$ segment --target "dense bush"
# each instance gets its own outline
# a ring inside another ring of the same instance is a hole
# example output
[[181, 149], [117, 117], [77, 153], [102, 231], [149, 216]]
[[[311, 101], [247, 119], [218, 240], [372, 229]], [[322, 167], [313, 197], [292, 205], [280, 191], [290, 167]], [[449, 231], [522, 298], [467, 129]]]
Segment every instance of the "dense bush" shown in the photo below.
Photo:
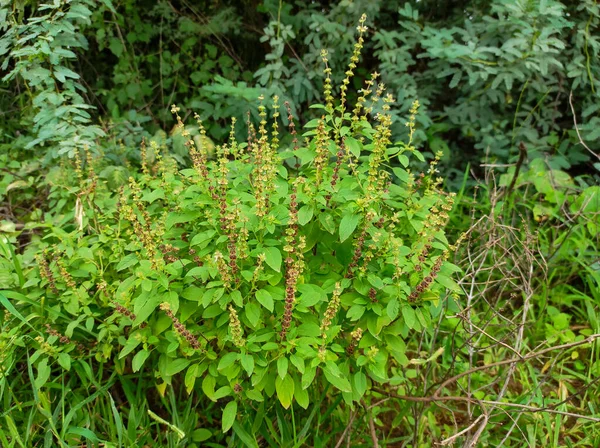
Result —
[[[444, 164], [461, 169], [469, 161], [479, 162], [489, 153], [502, 164], [518, 159], [518, 143], [526, 143], [530, 159], [548, 155], [558, 168], [597, 173], [589, 162], [598, 162], [581, 146], [573, 131], [573, 117], [568, 100], [571, 91], [583, 138], [594, 149], [600, 139], [597, 109], [600, 73], [598, 62], [600, 43], [596, 32], [600, 19], [599, 5], [592, 0], [578, 2], [509, 0], [442, 3], [437, 0], [415, 2], [275, 2], [171, 2], [71, 0], [40, 8], [32, 1], [1, 7], [7, 19], [0, 53], [9, 55], [3, 65], [11, 71], [5, 81], [22, 76], [8, 85], [13, 94], [4, 98], [6, 110], [32, 103], [33, 109], [7, 130], [7, 137], [35, 122], [28, 145], [48, 140], [43, 124], [52, 125], [61, 114], [74, 114], [73, 119], [85, 119], [89, 105], [126, 128], [140, 123], [152, 133], [168, 124], [170, 104], [176, 103], [210, 121], [208, 136], [219, 141], [226, 136], [231, 115], [241, 121], [262, 89], [268, 98], [276, 95], [306, 122], [319, 115], [307, 113], [308, 106], [321, 97], [320, 51], [328, 48], [335, 85], [343, 78], [343, 68], [352, 51], [351, 31], [362, 13], [367, 13], [373, 25], [364, 68], [356, 73], [354, 84], [357, 89], [375, 71], [380, 71], [388, 89], [400, 102], [391, 111], [395, 124], [392, 129], [394, 139], [406, 138], [405, 123], [413, 97], [422, 103], [421, 128], [414, 137], [432, 152], [445, 151]], [[61, 87], [62, 96], [47, 98], [58, 110], [38, 110], [54, 83]], [[94, 127], [80, 138], [93, 138]], [[27, 88], [34, 95], [28, 99], [21, 93]], [[70, 140], [62, 136], [61, 145]]]

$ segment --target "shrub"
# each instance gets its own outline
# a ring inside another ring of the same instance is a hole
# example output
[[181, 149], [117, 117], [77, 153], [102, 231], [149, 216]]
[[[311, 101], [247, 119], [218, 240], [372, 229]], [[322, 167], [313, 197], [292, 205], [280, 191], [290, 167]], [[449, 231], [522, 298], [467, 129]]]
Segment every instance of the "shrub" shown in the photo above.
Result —
[[72, 369], [79, 359], [93, 357], [100, 363], [111, 363], [118, 373], [152, 371], [161, 394], [182, 375], [188, 393], [199, 387], [209, 400], [224, 402], [222, 428], [229, 431], [238, 413], [252, 413], [255, 404], [275, 395], [286, 410], [294, 402], [306, 409], [328, 382], [340, 391], [347, 404], [360, 401], [374, 383], [405, 381], [403, 369], [408, 363], [403, 339], [413, 330], [433, 331], [432, 320], [440, 319], [447, 288], [457, 289], [450, 275], [458, 269], [447, 260], [452, 249], [443, 232], [455, 197], [442, 191], [436, 167], [440, 157], [431, 160], [428, 172], [416, 175], [408, 168], [413, 159], [424, 160], [412, 140], [419, 103], [414, 101], [407, 126], [409, 141], [392, 144], [390, 106], [394, 100], [374, 73], [359, 93], [355, 105], [348, 104], [348, 90], [359, 60], [366, 28], [363, 17], [358, 28], [358, 39], [338, 95], [334, 91], [325, 51], [325, 105], [312, 105], [322, 116], [307, 123], [303, 139], [297, 134], [291, 111], [287, 117], [288, 133], [283, 136], [278, 97], [273, 97], [270, 115], [261, 97], [258, 124], [247, 121], [247, 141], [234, 139], [240, 122], [231, 121], [230, 139], [209, 155], [204, 127], [198, 116], [198, 136], [191, 137], [174, 105], [172, 109], [194, 165], [177, 173], [176, 160], [154, 142], [141, 148], [142, 173], [111, 195], [95, 174], [93, 160], [87, 160], [85, 176], [79, 161], [75, 171], [81, 184], [71, 221], [46, 236], [36, 257], [37, 267], [23, 287], [30, 308], [27, 320], [48, 333], [36, 341], [37, 352], [30, 358], [37, 371], [35, 386], [42, 389], [53, 368]]

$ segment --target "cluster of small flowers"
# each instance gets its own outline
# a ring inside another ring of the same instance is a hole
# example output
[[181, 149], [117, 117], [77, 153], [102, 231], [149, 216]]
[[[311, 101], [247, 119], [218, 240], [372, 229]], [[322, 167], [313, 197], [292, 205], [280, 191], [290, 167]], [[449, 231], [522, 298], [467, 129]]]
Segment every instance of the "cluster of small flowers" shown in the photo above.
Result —
[[237, 158], [240, 154], [240, 149], [237, 141], [235, 135], [235, 126], [237, 121], [238, 120], [234, 117], [231, 118], [231, 123], [228, 143], [229, 147], [229, 153], [235, 158]]
[[260, 275], [264, 270], [264, 262], [266, 258], [264, 254], [260, 253], [257, 258], [255, 270], [254, 269], [252, 280], [252, 285], [254, 285], [259, 281]]
[[324, 71], [325, 77], [323, 89], [324, 89], [324, 97], [326, 105], [326, 110], [331, 113], [333, 110], [333, 101], [331, 75], [332, 71], [328, 64], [328, 53], [326, 49], [321, 49], [321, 57], [325, 67]]
[[[78, 197], [91, 194], [95, 191], [97, 184], [97, 176], [93, 167], [93, 158], [88, 146], [84, 146], [86, 169], [87, 167], [85, 176], [82, 169], [82, 161], [78, 149], [75, 153], [74, 161], [75, 165], [75, 170], [81, 189], [78, 195]], [[84, 188], [84, 182], [86, 178], [89, 180], [87, 187]]]
[[[358, 124], [362, 121], [367, 121], [367, 114], [372, 111], [372, 107], [370, 108], [365, 108], [365, 106], [367, 99], [373, 91], [373, 86], [379, 76], [379, 73], [375, 72], [371, 74], [371, 78], [365, 81], [365, 87], [358, 92], [361, 94], [358, 98], [353, 111], [352, 122], [352, 126], [353, 130], [357, 130]], [[361, 111], [364, 107], [364, 114], [360, 116]]]
[[416, 126], [416, 117], [420, 104], [418, 100], [415, 100], [412, 105], [410, 111], [409, 121], [405, 123], [405, 126], [409, 128], [409, 141], [407, 145], [410, 149], [415, 149], [411, 146], [412, 144], [413, 138]]
[[361, 233], [355, 242], [355, 248], [352, 260], [348, 267], [346, 274], [346, 278], [350, 279], [354, 277], [354, 270], [358, 265], [358, 263], [361, 258], [363, 254], [363, 250], [365, 239], [366, 239], [368, 223], [372, 221], [375, 215], [372, 211], [368, 211], [366, 215], [363, 227]]
[[315, 179], [316, 177], [315, 186], [318, 191], [323, 179], [324, 169], [328, 165], [329, 157], [329, 151], [328, 147], [329, 141], [329, 136], [325, 126], [325, 117], [321, 117], [316, 128], [315, 147], [316, 151], [316, 155], [313, 161], [315, 172]]
[[367, 32], [367, 27], [364, 25], [366, 21], [366, 16], [364, 13], [359, 20], [359, 24], [357, 28], [358, 34], [357, 42], [355, 43], [353, 53], [350, 59], [348, 69], [345, 73], [346, 76], [343, 80], [340, 89], [342, 116], [345, 109], [346, 94], [350, 80], [354, 74], [354, 70], [357, 66], [364, 43], [364, 39], [363, 35]]
[[159, 262], [162, 258], [157, 257], [157, 246], [156, 242], [162, 236], [162, 232], [160, 228], [153, 230], [151, 226], [152, 221], [150, 216], [141, 200], [141, 191], [134, 179], [130, 176], [129, 183], [132, 194], [132, 202], [142, 216], [140, 221], [132, 206], [128, 204], [123, 191], [120, 200], [120, 210], [121, 216], [132, 224], [133, 231], [140, 241], [146, 250], [153, 269], [159, 269]]
[[[136, 315], [128, 309], [117, 302], [116, 301], [112, 301], [113, 305], [115, 306], [115, 310], [120, 314], [128, 318], [133, 322], [136, 320]], [[145, 328], [148, 324], [145, 322], [140, 323], [140, 328]]]
[[196, 256], [197, 253], [195, 249], [191, 248], [188, 252], [191, 257], [192, 255], [194, 263], [196, 263], [197, 266], [202, 267], [204, 264], [200, 257], [197, 254]]
[[80, 343], [76, 343], [66, 336], [51, 327], [53, 326], [49, 325], [51, 324], [45, 323], [46, 331], [49, 335], [57, 337], [60, 343], [62, 344], [66, 344], [73, 343], [76, 345], [78, 352], [82, 352], [86, 349], [84, 345]]
[[45, 326], [46, 327], [46, 331], [49, 335], [57, 337], [59, 339], [60, 343], [65, 344], [70, 343], [71, 341], [67, 336], [63, 335], [57, 331], [58, 330], [53, 329], [51, 325], [46, 323]]
[[181, 131], [182, 138], [186, 138], [185, 145], [188, 149], [194, 167], [202, 180], [208, 178], [208, 172], [206, 164], [207, 157], [205, 151], [206, 133], [201, 120], [198, 114], [194, 115], [200, 131], [200, 139], [202, 148], [197, 148], [194, 140], [186, 129], [180, 116], [179, 115], [180, 108], [173, 104], [171, 108], [171, 113], [176, 116], [177, 122], [177, 126]]
[[[253, 123], [251, 121], [251, 114], [249, 110], [247, 113], [247, 122], [246, 120], [247, 128], [247, 148], [250, 153], [255, 153], [254, 149], [257, 142], [256, 130]], [[252, 159], [249, 157], [244, 160], [248, 163], [250, 163]]]
[[243, 337], [243, 332], [239, 318], [236, 311], [230, 303], [229, 308], [229, 318], [230, 322], [229, 325], [231, 333], [233, 343], [238, 347], [243, 347], [246, 341]]
[[408, 297], [408, 302], [414, 303], [422, 293], [428, 289], [433, 282], [441, 268], [441, 266], [448, 256], [448, 252], [446, 250], [443, 255], [439, 257], [434, 264], [429, 275], [424, 277], [424, 278], [415, 288]]
[[[376, 131], [373, 137], [373, 150], [369, 160], [369, 166], [366, 190], [366, 201], [370, 202], [379, 200], [383, 194], [389, 179], [389, 175], [388, 171], [379, 169], [386, 156], [386, 151], [391, 143], [391, 129], [392, 119], [389, 111], [391, 102], [393, 102], [391, 95], [387, 95], [384, 100], [383, 112], [376, 115], [378, 123], [375, 129]], [[382, 88], [383, 84], [379, 86]]]
[[286, 294], [284, 313], [282, 320], [282, 326], [280, 334], [281, 340], [285, 340], [286, 335], [291, 323], [293, 310], [295, 303], [295, 298], [298, 279], [302, 272], [304, 267], [303, 251], [306, 244], [305, 236], [296, 237], [298, 228], [297, 189], [298, 185], [304, 182], [304, 178], [297, 178], [292, 187], [292, 193], [290, 197], [289, 219], [286, 233], [284, 250], [287, 254], [285, 260], [286, 270], [285, 274]]
[[[345, 140], [342, 140], [341, 144], [339, 145], [338, 150], [336, 154], [336, 162], [333, 171], [330, 184], [332, 191], [335, 191], [335, 188], [339, 179], [339, 173], [345, 153], [346, 149], [345, 144]], [[329, 192], [325, 197], [326, 203], [328, 207], [332, 196]]]
[[[257, 143], [252, 142], [252, 149], [254, 156], [254, 167], [252, 175], [253, 179], [254, 192], [256, 199], [256, 216], [263, 217], [268, 213], [269, 205], [269, 197], [271, 193], [275, 188], [275, 180], [277, 173], [276, 158], [276, 145], [278, 144], [276, 126], [274, 129], [275, 140], [269, 145], [266, 127], [267, 123], [266, 119], [267, 115], [265, 106], [262, 103], [265, 97], [260, 96], [261, 103], [258, 108], [260, 119], [259, 132], [260, 136]], [[273, 99], [276, 110], [274, 116], [279, 114], [278, 109], [278, 99], [275, 95]]]
[[191, 347], [196, 350], [201, 350], [200, 344], [198, 340], [178, 319], [173, 313], [168, 303], [161, 303], [160, 307], [171, 320], [175, 329], [179, 335], [186, 339]]
[[76, 284], [72, 276], [67, 270], [63, 260], [55, 256], [56, 263], [58, 267], [60, 276], [69, 288], [74, 289], [76, 288]]
[[48, 264], [46, 257], [46, 253], [42, 254], [39, 254], [35, 256], [39, 269], [40, 273], [40, 277], [48, 282], [51, 290], [54, 294], [58, 294], [59, 292], [56, 286], [54, 275]]
[[230, 273], [230, 269], [228, 264], [225, 260], [223, 254], [219, 251], [214, 252], [214, 259], [216, 263], [217, 269], [224, 284], [224, 288], [230, 288], [233, 280]]
[[351, 332], [351, 339], [350, 343], [346, 349], [346, 352], [349, 356], [353, 354], [360, 341], [362, 337], [363, 331], [359, 326], [357, 329]]
[[340, 305], [340, 298], [342, 291], [341, 283], [337, 282], [335, 285], [331, 300], [329, 302], [320, 326], [321, 336], [323, 340], [323, 343], [325, 343], [327, 337], [326, 332], [330, 328], [331, 324], [339, 309]]
[[149, 172], [147, 162], [147, 148], [146, 141], [145, 137], [142, 137], [140, 148], [141, 169], [143, 174], [145, 175], [149, 175]]
[[443, 178], [439, 177], [434, 178], [434, 175], [439, 172], [436, 167], [441, 159], [443, 155], [443, 151], [437, 151], [434, 157], [430, 162], [428, 172], [427, 171], [428, 176], [426, 180], [426, 184], [425, 195], [439, 194], [439, 187], [443, 181]]
[[162, 244], [159, 246], [159, 250], [163, 253], [163, 257], [165, 261], [169, 263], [173, 263], [179, 260], [179, 259], [175, 254], [174, 256], [173, 252], [177, 252], [179, 250], [172, 245], [170, 244]]
[[[366, 274], [368, 269], [368, 265], [373, 259], [379, 250], [383, 250], [386, 246], [383, 244], [381, 244], [382, 234], [379, 230], [372, 235], [372, 242], [368, 246], [363, 258], [363, 263], [359, 270], [362, 274]], [[375, 228], [378, 226], [380, 221], [374, 223]], [[382, 216], [381, 220], [385, 219]]]

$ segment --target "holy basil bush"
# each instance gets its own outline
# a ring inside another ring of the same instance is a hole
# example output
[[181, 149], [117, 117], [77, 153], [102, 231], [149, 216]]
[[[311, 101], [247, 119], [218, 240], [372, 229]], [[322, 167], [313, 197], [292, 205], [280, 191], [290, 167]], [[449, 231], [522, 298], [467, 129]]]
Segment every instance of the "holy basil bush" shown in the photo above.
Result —
[[119, 372], [153, 371], [160, 392], [180, 374], [188, 391], [200, 390], [211, 400], [225, 399], [223, 429], [228, 431], [237, 414], [274, 395], [285, 409], [295, 402], [306, 409], [311, 403], [310, 387], [327, 382], [339, 389], [348, 403], [360, 400], [375, 382], [404, 382], [403, 368], [409, 364], [403, 339], [413, 330], [433, 330], [449, 290], [457, 290], [451, 275], [458, 269], [447, 261], [453, 249], [443, 234], [454, 196], [443, 192], [436, 168], [439, 156], [430, 162], [428, 173], [414, 174], [408, 169], [412, 158], [424, 159], [411, 143], [419, 102], [414, 102], [408, 123], [409, 141], [392, 144], [390, 106], [393, 100], [375, 73], [359, 92], [356, 104], [347, 104], [347, 89], [359, 59], [366, 28], [361, 20], [359, 37], [338, 98], [334, 98], [326, 52], [321, 55], [325, 64], [325, 105], [314, 105], [323, 115], [307, 123], [304, 135], [298, 136], [290, 110], [283, 118], [277, 96], [267, 108], [261, 99], [258, 123], [246, 122], [247, 141], [234, 139], [240, 123], [232, 119], [230, 139], [210, 153], [202, 121], [197, 117], [198, 132], [192, 137], [174, 105], [172, 109], [194, 166], [177, 172], [175, 160], [154, 142], [141, 148], [142, 174], [128, 181], [117, 194], [100, 199], [90, 158], [75, 212], [77, 227], [73, 232], [57, 234], [38, 259], [39, 279], [28, 282], [29, 296], [43, 301], [48, 311], [49, 341], [41, 341], [35, 359], [46, 368], [55, 357], [64, 369], [71, 368], [71, 359], [93, 353], [98, 362], [112, 362]]

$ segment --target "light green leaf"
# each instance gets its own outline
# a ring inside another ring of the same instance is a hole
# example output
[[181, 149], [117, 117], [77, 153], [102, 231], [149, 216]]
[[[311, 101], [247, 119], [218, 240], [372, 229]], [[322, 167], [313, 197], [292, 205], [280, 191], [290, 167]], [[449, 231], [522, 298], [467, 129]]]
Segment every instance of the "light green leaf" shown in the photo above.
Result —
[[289, 363], [287, 357], [283, 356], [277, 360], [277, 369], [279, 377], [282, 379], [287, 375]]
[[394, 298], [388, 303], [386, 310], [388, 316], [392, 321], [395, 320], [399, 313], [400, 309], [400, 305], [398, 299]]
[[262, 250], [264, 250], [265, 256], [265, 260], [268, 266], [269, 266], [276, 271], [280, 273], [282, 261], [282, 257], [281, 253], [279, 249], [275, 247], [266, 247]]
[[412, 307], [410, 306], [403, 306], [402, 309], [402, 314], [405, 322], [408, 327], [412, 329], [416, 323], [416, 319], [417, 319], [414, 311]]
[[288, 374], [283, 379], [279, 376], [276, 377], [276, 381], [275, 383], [277, 395], [280, 402], [285, 409], [289, 408], [292, 402], [292, 399], [294, 395], [294, 381], [292, 377]]
[[271, 312], [273, 312], [274, 308], [274, 302], [273, 298], [269, 292], [263, 289], [256, 291], [256, 298], [261, 305], [262, 305]]
[[313, 207], [308, 205], [303, 205], [298, 211], [298, 222], [300, 225], [304, 225], [308, 223], [312, 218], [314, 213], [314, 209]]
[[354, 231], [356, 228], [360, 219], [359, 215], [349, 213], [344, 215], [340, 223], [339, 233], [341, 242], [345, 241]]
[[346, 146], [353, 155], [358, 158], [359, 157], [361, 152], [360, 143], [355, 139], [351, 137], [346, 137], [344, 140]]
[[172, 376], [178, 373], [184, 369], [189, 365], [191, 361], [185, 358], [178, 358], [171, 360], [167, 363], [166, 370], [166, 375]]
[[132, 361], [132, 368], [133, 372], [136, 372], [140, 370], [140, 369], [143, 365], [150, 354], [150, 351], [146, 350], [141, 350], [135, 355]]
[[254, 303], [250, 302], [245, 305], [244, 310], [245, 314], [253, 328], [254, 326], [255, 328], [260, 320], [261, 314], [260, 307]]

